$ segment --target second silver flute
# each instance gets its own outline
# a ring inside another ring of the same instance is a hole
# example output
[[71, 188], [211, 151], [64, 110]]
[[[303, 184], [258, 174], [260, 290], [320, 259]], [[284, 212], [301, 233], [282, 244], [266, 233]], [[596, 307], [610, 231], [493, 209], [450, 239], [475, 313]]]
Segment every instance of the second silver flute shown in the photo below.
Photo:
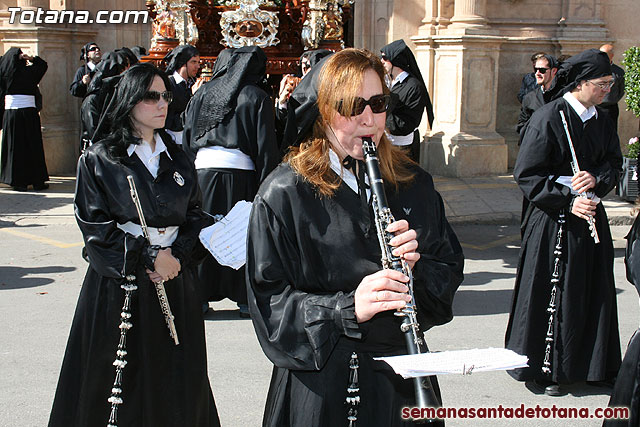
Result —
[[[572, 158], [571, 165], [572, 171], [575, 175], [580, 172], [580, 169], [577, 158], [572, 140], [564, 113], [561, 109], [559, 112], [568, 141], [569, 146]], [[594, 240], [596, 244], [600, 243], [599, 237], [597, 231], [595, 220], [593, 216], [587, 215], [588, 218], [587, 221], [589, 225], [590, 233]], [[591, 199], [589, 192], [580, 193], [580, 197]]]
[[[164, 285], [164, 281], [160, 281], [156, 282], [153, 282], [168, 329], [170, 337], [174, 340], [175, 345], [179, 345], [178, 337], [174, 321], [174, 315], [172, 314], [168, 299]], [[140, 202], [134, 180], [132, 176], [128, 174], [127, 178], [130, 188], [131, 197], [136, 207], [139, 217], [141, 229], [144, 236], [151, 245], [151, 243], [146, 222]]]

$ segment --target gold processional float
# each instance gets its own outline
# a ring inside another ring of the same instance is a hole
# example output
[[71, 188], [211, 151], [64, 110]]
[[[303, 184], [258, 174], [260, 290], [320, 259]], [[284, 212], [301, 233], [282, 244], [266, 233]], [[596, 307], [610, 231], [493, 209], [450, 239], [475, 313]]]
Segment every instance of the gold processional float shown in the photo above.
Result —
[[162, 62], [165, 55], [178, 45], [187, 44], [195, 46], [200, 53], [203, 77], [210, 78], [212, 67], [220, 51], [226, 48], [237, 48], [245, 46], [260, 46], [268, 56], [267, 71], [270, 84], [276, 86], [283, 74], [293, 74], [298, 71], [299, 57], [305, 50], [322, 49], [336, 51], [353, 45], [351, 20], [353, 0], [197, 0], [147, 0], [146, 5], [152, 20], [152, 35], [149, 53], [143, 60], [152, 62], [163, 69], [167, 65]]

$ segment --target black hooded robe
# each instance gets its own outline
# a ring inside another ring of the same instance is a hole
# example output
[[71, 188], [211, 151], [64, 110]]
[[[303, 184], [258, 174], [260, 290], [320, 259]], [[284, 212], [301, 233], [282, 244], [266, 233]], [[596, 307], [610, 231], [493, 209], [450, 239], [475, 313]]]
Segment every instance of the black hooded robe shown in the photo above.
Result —
[[[42, 137], [40, 117], [36, 107], [14, 109], [5, 109], [2, 121], [2, 138], [0, 158], [0, 182], [16, 187], [25, 187], [29, 185], [41, 186], [49, 179], [45, 159]], [[0, 99], [4, 107], [5, 95], [25, 95], [38, 96], [38, 84], [47, 70], [47, 63], [38, 56], [34, 57], [32, 65], [27, 66], [24, 60], [16, 59], [21, 51], [16, 48], [11, 48], [2, 58], [2, 62], [9, 61], [14, 56], [12, 65], [0, 69], [0, 85], [4, 91]]]
[[[126, 335], [127, 364], [123, 371], [122, 388], [123, 404], [119, 405], [117, 426], [214, 427], [220, 425], [208, 378], [204, 326], [199, 295], [190, 265], [193, 259], [200, 229], [210, 223], [199, 207], [196, 173], [190, 161], [168, 135], [163, 133], [163, 139], [171, 158], [165, 153], [161, 154], [157, 178], [153, 178], [136, 154], [119, 161], [112, 159], [103, 143], [92, 144], [79, 159], [76, 194], [74, 203], [76, 219], [83, 234], [90, 265], [84, 280], [73, 320], [48, 427], [73, 427], [106, 426], [112, 406], [108, 401], [115, 378], [114, 362], [120, 336], [119, 323], [124, 299], [123, 274], [136, 274], [138, 290], [134, 291], [130, 322], [133, 326]], [[124, 232], [115, 225], [130, 222], [139, 223], [138, 214], [128, 191], [127, 175], [133, 175], [147, 223], [150, 227], [180, 226], [178, 236], [171, 246], [173, 254], [181, 261], [182, 270], [175, 279], [164, 282], [180, 343], [177, 347], [169, 335], [154, 286], [146, 274], [141, 255], [145, 239]], [[184, 179], [181, 187], [177, 174]]]
[[416, 162], [420, 162], [420, 136], [417, 129], [422, 119], [422, 115], [426, 108], [429, 126], [432, 127], [434, 118], [433, 108], [429, 94], [413, 53], [403, 40], [397, 40], [380, 49], [384, 58], [389, 61], [396, 67], [400, 68], [410, 75], [401, 82], [398, 82], [390, 88], [391, 96], [391, 104], [387, 113], [386, 126], [391, 136], [405, 136], [413, 134], [413, 141], [410, 146], [406, 146], [412, 159]]
[[[596, 245], [590, 234], [587, 222], [568, 212], [572, 197], [569, 188], [554, 181], [557, 176], [573, 176], [570, 165], [571, 155], [559, 113], [561, 109], [566, 116], [580, 167], [596, 177], [595, 194], [601, 198], [611, 191], [617, 183], [622, 160], [617, 136], [609, 119], [602, 111], [584, 124], [575, 111], [562, 97], [536, 110], [527, 125], [514, 170], [514, 177], [530, 204], [524, 222], [524, 230], [511, 311], [505, 338], [505, 347], [529, 358], [529, 367], [509, 371], [510, 375], [521, 381], [535, 379], [567, 384], [585, 380], [592, 381], [610, 380], [615, 377], [620, 365], [621, 357], [613, 267], [614, 251], [606, 213], [601, 203], [597, 207], [595, 217], [600, 243]], [[560, 267], [560, 280], [554, 326], [554, 338], [551, 356], [551, 377], [544, 375], [541, 370], [545, 352], [549, 315], [547, 311], [552, 287], [550, 281], [554, 266], [554, 253], [559, 225], [558, 215], [565, 211], [565, 219]]]
[[[360, 197], [343, 182], [332, 197], [320, 197], [312, 186], [296, 174], [287, 163], [280, 164], [261, 186], [255, 199], [249, 225], [247, 248], [247, 277], [251, 317], [262, 349], [274, 364], [274, 368], [262, 426], [277, 427], [295, 426], [335, 427], [348, 425], [345, 401], [349, 379], [349, 362], [352, 352], [357, 352], [360, 366], [358, 371], [360, 400], [357, 426], [401, 426], [401, 407], [416, 405], [412, 382], [396, 375], [386, 363], [372, 360], [375, 356], [406, 354], [406, 348], [398, 317], [391, 312], [380, 313], [361, 325], [356, 322], [354, 296], [356, 288], [363, 277], [381, 270], [380, 249], [375, 229], [369, 218], [374, 214], [363, 212]], [[407, 219], [411, 228], [416, 230], [421, 257], [413, 269], [415, 294], [420, 324], [424, 330], [451, 320], [453, 295], [462, 280], [463, 254], [457, 239], [445, 218], [443, 203], [428, 173], [416, 168], [416, 180], [398, 191], [393, 187], [386, 187], [389, 204], [396, 219]]]
[[[635, 427], [640, 425], [640, 329], [637, 329], [631, 338], [624, 356], [609, 402], [608, 407], [625, 407], [629, 409], [629, 419], [618, 420], [610, 419], [603, 421], [603, 427]], [[640, 292], [640, 216], [637, 216], [626, 238], [627, 244], [625, 257], [626, 273], [627, 279], [635, 286], [637, 291]]]
[[[232, 149], [237, 149], [252, 159], [256, 170], [244, 170], [228, 168], [209, 168], [197, 169], [198, 179], [203, 201], [203, 210], [213, 215], [219, 214], [226, 215], [239, 200], [253, 200], [259, 185], [281, 160], [275, 133], [274, 113], [271, 99], [265, 91], [258, 87], [256, 83], [264, 74], [264, 65], [260, 66], [257, 56], [250, 59], [239, 89], [234, 97], [232, 110], [224, 116], [223, 120], [214, 127], [207, 125], [210, 119], [203, 111], [207, 97], [216, 96], [216, 84], [228, 74], [243, 73], [239, 68], [221, 75], [218, 68], [213, 79], [198, 90], [190, 102], [186, 112], [183, 136], [183, 148], [195, 159], [198, 149], [217, 146]], [[204, 301], [217, 301], [228, 298], [240, 304], [246, 304], [246, 289], [244, 268], [237, 270], [219, 264], [209, 253], [205, 260], [197, 269]], [[246, 56], [249, 50], [259, 48], [241, 48], [239, 54]], [[199, 126], [209, 129], [198, 137]]]

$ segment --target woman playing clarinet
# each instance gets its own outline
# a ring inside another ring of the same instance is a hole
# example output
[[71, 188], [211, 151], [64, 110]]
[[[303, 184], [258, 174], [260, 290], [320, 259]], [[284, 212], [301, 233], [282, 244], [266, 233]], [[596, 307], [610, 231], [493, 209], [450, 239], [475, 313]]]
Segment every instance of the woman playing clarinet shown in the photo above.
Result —
[[[263, 420], [263, 426], [404, 426], [400, 408], [417, 405], [412, 382], [404, 380], [375, 357], [406, 354], [407, 348], [400, 326], [402, 318], [393, 314], [409, 302], [408, 277], [398, 271], [381, 268], [381, 254], [363, 161], [362, 140], [370, 137], [376, 145], [389, 206], [396, 220], [386, 229], [396, 236], [390, 241], [395, 253], [407, 262], [413, 272], [413, 286], [419, 322], [423, 330], [451, 321], [453, 296], [462, 279], [463, 255], [457, 239], [445, 218], [443, 202], [434, 188], [432, 178], [385, 138], [384, 131], [388, 94], [384, 81], [384, 70], [379, 59], [367, 50], [347, 49], [333, 55], [310, 72], [320, 74], [302, 81], [297, 90], [305, 90], [319, 110], [310, 132], [299, 147], [292, 147], [285, 159], [262, 184], [255, 199], [249, 225], [247, 253], [247, 275], [250, 313], [262, 348], [274, 367]], [[294, 117], [298, 123], [309, 122], [309, 117]], [[433, 386], [439, 398], [439, 391], [434, 380]]]
[[[109, 111], [111, 131], [107, 138], [92, 145], [79, 159], [74, 204], [76, 218], [84, 238], [88, 268], [80, 294], [63, 362], [50, 420], [48, 426], [219, 426], [219, 421], [207, 374], [204, 327], [198, 294], [194, 288], [190, 267], [199, 253], [198, 233], [208, 222], [199, 205], [196, 171], [183, 152], [163, 130], [171, 94], [166, 76], [151, 64], [141, 64], [128, 69], [119, 82], [113, 109]], [[163, 283], [179, 342], [178, 346], [169, 334], [154, 282]], [[145, 221], [142, 221], [129, 191], [128, 176], [133, 179]], [[141, 225], [147, 224], [148, 239], [143, 236]]]

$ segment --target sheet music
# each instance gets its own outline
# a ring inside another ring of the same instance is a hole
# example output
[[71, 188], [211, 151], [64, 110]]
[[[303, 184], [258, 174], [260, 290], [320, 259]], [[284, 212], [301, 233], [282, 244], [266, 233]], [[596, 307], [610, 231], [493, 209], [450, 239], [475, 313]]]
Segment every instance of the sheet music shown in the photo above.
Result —
[[202, 229], [199, 235], [200, 241], [221, 265], [232, 267], [237, 270], [245, 264], [246, 260], [246, 241], [249, 218], [252, 203], [247, 201], [242, 200], [237, 202], [225, 217], [211, 226]]
[[410, 378], [431, 375], [454, 374], [470, 374], [474, 372], [481, 372], [499, 370], [508, 370], [528, 366], [528, 358], [507, 349], [499, 348], [478, 349], [449, 351], [427, 353], [415, 355], [409, 355], [375, 358], [389, 364], [396, 373], [406, 378]]

